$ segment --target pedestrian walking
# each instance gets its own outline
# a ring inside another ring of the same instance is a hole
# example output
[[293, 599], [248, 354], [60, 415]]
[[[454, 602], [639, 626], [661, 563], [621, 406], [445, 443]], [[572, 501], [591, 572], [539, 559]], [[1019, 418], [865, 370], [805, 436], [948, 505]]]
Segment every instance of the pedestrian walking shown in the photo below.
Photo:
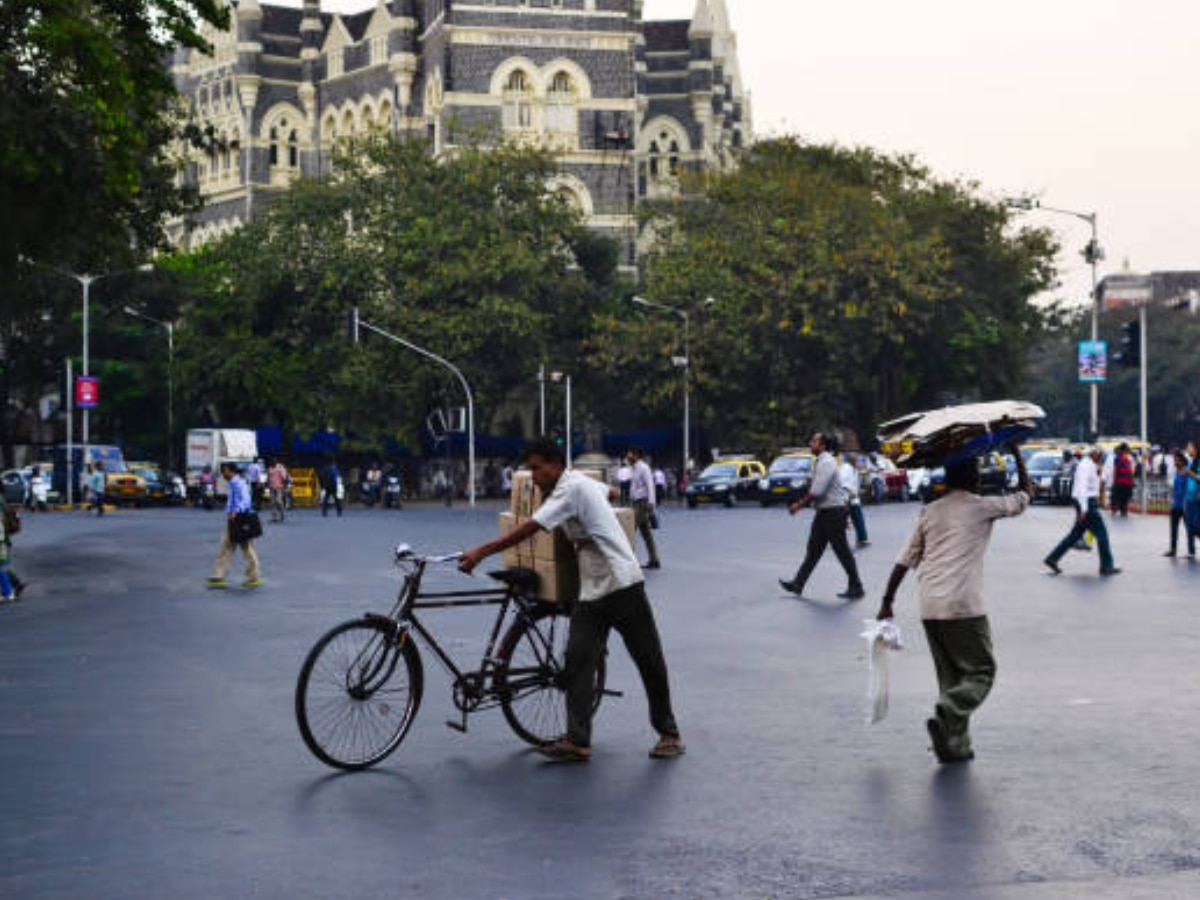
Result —
[[45, 512], [48, 507], [48, 499], [49, 485], [39, 466], [33, 466], [30, 471], [28, 504], [31, 511]]
[[5, 506], [0, 517], [0, 602], [14, 602], [17, 598], [18, 594], [11, 577], [9, 569], [10, 564], [11, 544], [9, 536], [9, 529], [18, 515], [15, 510]]
[[983, 592], [984, 559], [995, 520], [1018, 515], [1028, 508], [1033, 493], [1018, 446], [1011, 449], [1018, 469], [1018, 492], [1009, 495], [981, 497], [979, 468], [975, 458], [945, 466], [946, 496], [922, 508], [913, 531], [896, 561], [877, 616], [879, 620], [892, 619], [896, 593], [909, 569], [919, 569], [920, 613], [935, 667], [940, 693], [927, 727], [938, 762], [945, 764], [965, 762], [975, 757], [969, 730], [970, 718], [989, 695], [995, 679], [996, 665]]
[[667, 667], [654, 615], [644, 588], [644, 576], [608, 498], [606, 487], [582, 473], [566, 470], [563, 448], [544, 438], [525, 448], [524, 460], [533, 481], [546, 499], [530, 518], [503, 537], [462, 553], [459, 570], [470, 573], [483, 559], [530, 538], [540, 530], [560, 529], [576, 544], [580, 565], [580, 593], [571, 615], [564, 674], [568, 733], [540, 751], [555, 762], [588, 762], [591, 758], [592, 717], [595, 709], [595, 673], [611, 630], [619, 632], [640, 675], [649, 705], [650, 721], [659, 736], [649, 755], [661, 759], [677, 757], [685, 752], [672, 708]]
[[1111, 501], [1113, 514], [1128, 517], [1128, 507], [1134, 492], [1136, 467], [1128, 443], [1123, 443], [1118, 446], [1112, 466], [1112, 480]]
[[0, 566], [6, 572], [9, 584], [8, 589], [0, 588], [0, 595], [12, 600], [19, 599], [27, 586], [12, 568], [13, 536], [21, 530], [22, 525], [18, 505], [0, 505], [0, 558], [2, 562]]
[[262, 586], [259, 560], [252, 539], [236, 543], [230, 529], [238, 515], [254, 511], [248, 483], [237, 467], [232, 463], [226, 462], [221, 465], [221, 473], [228, 483], [228, 497], [226, 507], [226, 518], [212, 576], [207, 579], [207, 587], [215, 589], [227, 588], [226, 576], [236, 548], [241, 548], [246, 563], [244, 588], [254, 589]]
[[631, 483], [632, 475], [632, 469], [627, 460], [623, 460], [621, 465], [618, 468], [617, 475], [619, 494], [619, 501], [622, 506], [628, 506], [630, 502]]
[[341, 518], [343, 511], [344, 485], [340, 471], [335, 460], [331, 460], [327, 466], [322, 470], [320, 478], [322, 493], [321, 511], [322, 517], [326, 517], [331, 504], [335, 506], [337, 516]]
[[1092, 446], [1076, 468], [1072, 489], [1072, 498], [1077, 504], [1077, 518], [1071, 530], [1044, 560], [1044, 564], [1056, 575], [1061, 573], [1059, 561], [1087, 531], [1094, 537], [1100, 556], [1100, 576], [1117, 575], [1121, 570], [1115, 566], [1106, 527], [1103, 520], [1100, 504], [1101, 480], [1099, 466], [1104, 455], [1100, 447]]
[[855, 531], [857, 548], [864, 548], [870, 545], [863, 511], [860, 498], [860, 487], [861, 483], [854, 454], [844, 453], [838, 471], [839, 478], [847, 497], [849, 519]]
[[103, 463], [98, 461], [92, 464], [92, 470], [89, 480], [90, 499], [99, 517], [104, 515], [106, 481]]
[[285, 520], [286, 508], [286, 493], [290, 478], [287, 468], [278, 458], [273, 458], [268, 470], [267, 477], [271, 501], [271, 522], [281, 523]]
[[821, 433], [815, 433], [808, 444], [816, 459], [811, 483], [807, 493], [802, 499], [789, 503], [789, 514], [794, 515], [804, 506], [814, 506], [815, 513], [808, 540], [806, 555], [795, 577], [789, 581], [780, 579], [780, 585], [787, 591], [802, 597], [808, 579], [827, 547], [832, 547], [848, 578], [848, 587], [837, 596], [842, 599], [855, 600], [864, 597], [864, 590], [846, 534], [849, 513], [846, 494], [838, 473], [838, 466], [832, 455], [832, 440]]
[[655, 496], [656, 506], [662, 506], [667, 498], [667, 493], [668, 479], [665, 471], [660, 467], [653, 468], [653, 477], [655, 489]]
[[1170, 542], [1168, 551], [1163, 556], [1172, 557], [1177, 555], [1179, 525], [1183, 524], [1187, 540], [1187, 556], [1195, 557], [1195, 532], [1186, 518], [1186, 506], [1189, 489], [1197, 483], [1187, 476], [1189, 464], [1184, 452], [1176, 449], [1173, 454], [1173, 475], [1169, 526]]
[[662, 568], [653, 532], [657, 514], [656, 494], [652, 471], [644, 459], [642, 450], [636, 446], [628, 450], [626, 459], [631, 471], [629, 495], [634, 511], [636, 529], [640, 533], [648, 554], [648, 561], [643, 568], [655, 570]]
[[252, 505], [255, 510], [261, 509], [261, 492], [262, 470], [260, 463], [256, 460], [252, 460], [246, 465], [243, 475], [249, 489]]

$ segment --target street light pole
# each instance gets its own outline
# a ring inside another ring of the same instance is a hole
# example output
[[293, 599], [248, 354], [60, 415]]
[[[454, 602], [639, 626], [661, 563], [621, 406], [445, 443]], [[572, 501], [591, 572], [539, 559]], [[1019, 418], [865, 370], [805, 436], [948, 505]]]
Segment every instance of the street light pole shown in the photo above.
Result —
[[456, 377], [464, 390], [467, 401], [468, 459], [468, 496], [469, 504], [473, 509], [476, 500], [475, 479], [475, 437], [473, 396], [469, 385], [461, 371], [447, 360], [440, 356], [374, 325], [359, 317], [357, 307], [352, 309], [352, 338], [357, 341], [360, 328], [368, 330], [399, 344], [448, 368]]
[[[673, 357], [673, 363], [683, 371], [683, 456], [681, 469], [683, 473], [689, 472], [691, 463], [690, 440], [690, 318], [687, 310], [648, 300], [638, 296], [632, 296], [631, 303], [658, 310], [682, 318], [684, 337], [684, 357]], [[716, 302], [713, 297], [704, 299], [703, 306], [711, 306]]]
[[[1098, 225], [1096, 212], [1084, 212], [1042, 205], [1038, 200], [1027, 197], [1005, 199], [1004, 204], [1008, 207], [1027, 211], [1040, 210], [1073, 217], [1089, 223], [1090, 229], [1090, 240], [1084, 256], [1090, 262], [1092, 287], [1091, 294], [1091, 342], [1099, 341], [1099, 328], [1100, 300], [1098, 292], [1098, 262], [1104, 258], [1104, 253], [1098, 242]], [[1093, 381], [1090, 385], [1090, 428], [1089, 440], [1094, 440], [1099, 434], [1098, 409], [1098, 383]]]
[[[79, 274], [20, 255], [18, 260], [27, 264], [37, 266], [75, 280], [82, 286], [82, 377], [90, 376], [89, 325], [90, 288], [95, 281], [115, 275], [133, 272], [150, 272], [154, 269], [153, 265], [148, 263], [133, 269], [119, 270], [98, 275]], [[87, 464], [90, 451], [90, 408], [84, 407], [82, 419], [83, 464]], [[67, 470], [69, 478], [74, 478], [73, 465], [73, 448], [68, 444], [67, 451], [68, 459]], [[67, 411], [68, 416], [72, 415], [74, 400], [71, 396]]]
[[168, 424], [167, 428], [168, 460], [168, 470], [175, 471], [173, 411], [173, 343], [174, 323], [157, 319], [131, 307], [125, 305], [124, 312], [132, 316], [144, 319], [166, 329], [168, 337]]

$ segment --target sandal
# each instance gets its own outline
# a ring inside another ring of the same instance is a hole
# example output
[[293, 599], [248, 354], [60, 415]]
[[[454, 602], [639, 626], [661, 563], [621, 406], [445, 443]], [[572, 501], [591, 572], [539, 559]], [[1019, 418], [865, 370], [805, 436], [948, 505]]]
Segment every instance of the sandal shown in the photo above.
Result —
[[683, 755], [687, 750], [679, 735], [662, 735], [656, 744], [649, 752], [650, 758], [661, 759], [674, 758]]
[[593, 753], [590, 746], [577, 745], [565, 739], [561, 739], [551, 744], [537, 748], [551, 762], [589, 762]]

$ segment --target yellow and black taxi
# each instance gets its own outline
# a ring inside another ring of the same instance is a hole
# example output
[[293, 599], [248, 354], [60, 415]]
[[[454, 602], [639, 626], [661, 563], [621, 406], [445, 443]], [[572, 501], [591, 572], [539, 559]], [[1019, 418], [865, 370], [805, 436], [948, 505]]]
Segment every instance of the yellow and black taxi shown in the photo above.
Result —
[[773, 460], [765, 476], [759, 480], [759, 502], [764, 507], [768, 507], [774, 503], [789, 503], [803, 499], [810, 487], [815, 463], [815, 459], [809, 450], [793, 449], [786, 449]]
[[123, 461], [110, 460], [105, 460], [105, 498], [109, 503], [140, 505], [146, 502], [147, 496], [146, 480], [143, 476], [128, 469]]
[[702, 503], [719, 503], [729, 508], [738, 502], [757, 499], [759, 495], [759, 483], [766, 473], [766, 467], [758, 460], [748, 456], [720, 457], [701, 472], [699, 476], [689, 483], [685, 491], [685, 500], [690, 509]]

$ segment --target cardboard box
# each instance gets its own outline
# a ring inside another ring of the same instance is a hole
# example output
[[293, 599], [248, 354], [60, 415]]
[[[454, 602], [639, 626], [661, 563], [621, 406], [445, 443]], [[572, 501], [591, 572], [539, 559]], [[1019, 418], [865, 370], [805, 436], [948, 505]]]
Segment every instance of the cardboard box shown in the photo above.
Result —
[[[579, 593], [579, 570], [574, 545], [558, 528], [551, 532], [540, 530], [528, 539], [505, 550], [502, 556], [503, 566], [533, 569], [539, 576], [539, 598], [551, 602], [577, 598]], [[541, 491], [533, 484], [529, 471], [521, 470], [513, 474], [511, 511], [499, 513], [499, 535], [506, 535], [529, 518], [542, 502]], [[632, 549], [634, 544], [635, 518], [633, 509], [617, 507], [614, 511]], [[604, 483], [602, 470], [578, 470], [600, 482]]]

